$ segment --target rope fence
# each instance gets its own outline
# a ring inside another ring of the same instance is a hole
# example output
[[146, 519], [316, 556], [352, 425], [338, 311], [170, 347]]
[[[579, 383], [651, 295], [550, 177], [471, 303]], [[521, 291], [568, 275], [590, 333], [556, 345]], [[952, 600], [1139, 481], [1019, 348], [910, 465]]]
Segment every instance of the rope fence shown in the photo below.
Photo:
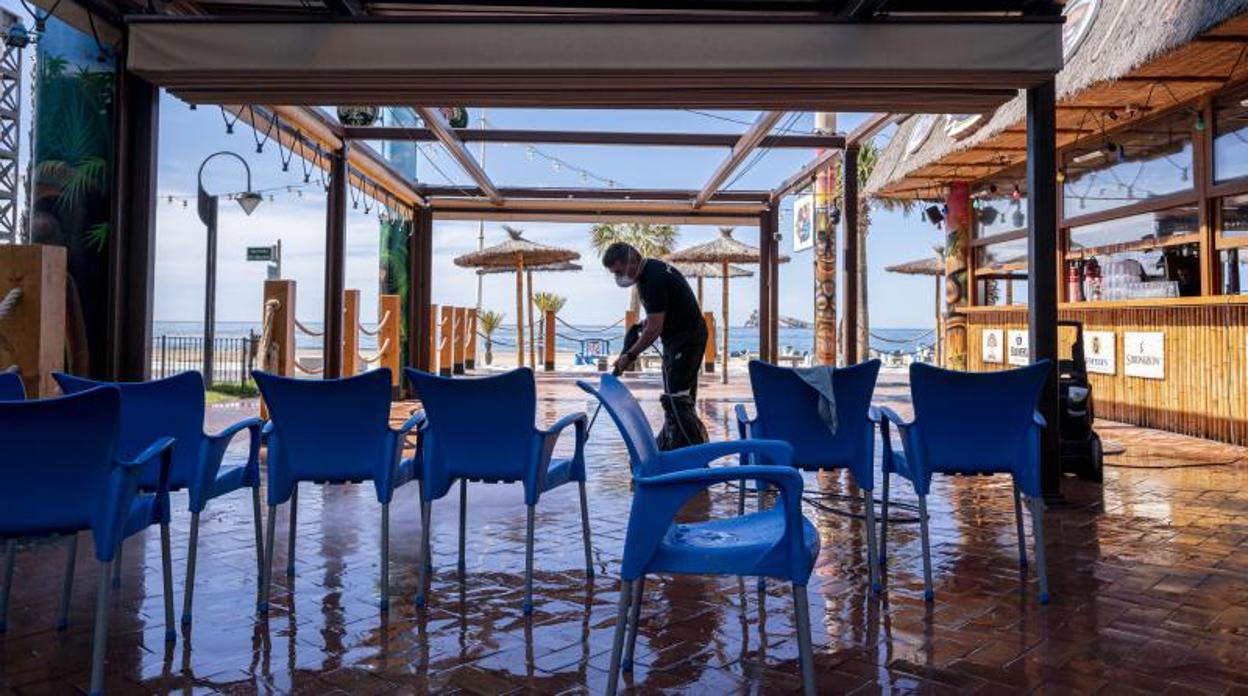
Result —
[[309, 328], [296, 318], [293, 320], [295, 327], [304, 333], [304, 334], [315, 337], [319, 337], [323, 336], [324, 331], [317, 331]]
[[390, 339], [386, 338], [374, 356], [370, 357], [366, 357], [362, 354], [358, 355], [360, 361], [364, 362], [366, 364], [373, 364], [380, 360], [390, 347]]

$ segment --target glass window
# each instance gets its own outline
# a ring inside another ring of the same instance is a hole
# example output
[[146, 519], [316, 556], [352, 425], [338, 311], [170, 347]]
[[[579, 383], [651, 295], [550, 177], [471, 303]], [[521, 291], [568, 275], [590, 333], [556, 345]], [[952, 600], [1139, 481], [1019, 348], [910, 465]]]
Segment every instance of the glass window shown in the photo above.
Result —
[[1248, 294], [1248, 249], [1234, 248], [1221, 251], [1220, 258], [1221, 294], [1238, 295]]
[[1008, 193], [1004, 196], [998, 195], [978, 199], [976, 214], [978, 223], [975, 227], [974, 238], [983, 238], [1024, 229], [1027, 229], [1027, 198], [1021, 191], [1017, 194]]
[[1025, 275], [1002, 277], [980, 277], [977, 281], [977, 298], [979, 306], [999, 306], [1022, 305], [1027, 304], [1028, 294], [1027, 280]]
[[975, 248], [976, 262], [977, 304], [985, 306], [1000, 306], [1026, 303], [1027, 291], [1026, 284], [1028, 267], [1027, 238], [1021, 238], [982, 246]]
[[1223, 181], [1248, 175], [1248, 89], [1239, 89], [1220, 96], [1214, 103], [1215, 132], [1213, 142], [1213, 165], [1215, 181]]
[[976, 247], [976, 274], [1015, 272], [1025, 273], [1028, 265], [1027, 248], [1028, 238], [1020, 238], [1012, 240]]
[[1073, 228], [1070, 232], [1067, 275], [1069, 301], [1135, 299], [1200, 295], [1200, 281], [1198, 215], [1196, 206], [1180, 206], [1175, 208]]
[[1221, 212], [1221, 227], [1220, 234], [1224, 237], [1243, 237], [1248, 236], [1248, 194], [1223, 198], [1220, 202]]
[[1126, 133], [1070, 150], [1062, 155], [1065, 180], [1063, 187], [1064, 213], [1066, 218], [1112, 209], [1156, 197], [1193, 189], [1191, 132], [1193, 117], [1189, 111], [1181, 110], [1162, 119], [1143, 124]]

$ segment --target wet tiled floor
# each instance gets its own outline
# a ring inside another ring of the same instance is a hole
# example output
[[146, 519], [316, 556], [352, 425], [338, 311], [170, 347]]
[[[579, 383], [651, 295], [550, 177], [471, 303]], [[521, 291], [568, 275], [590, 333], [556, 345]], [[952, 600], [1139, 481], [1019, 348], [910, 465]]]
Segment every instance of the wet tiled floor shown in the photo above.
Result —
[[[818, 685], [825, 693], [923, 692], [1231, 692], [1248, 684], [1248, 468], [1239, 449], [1105, 423], [1105, 436], [1127, 448], [1111, 462], [1103, 488], [1068, 479], [1065, 490], [1069, 504], [1045, 517], [1053, 602], [1038, 606], [1033, 576], [1019, 574], [1010, 493], [1005, 480], [962, 478], [937, 480], [931, 505], [936, 601], [924, 604], [917, 526], [900, 522], [890, 529], [886, 595], [877, 599], [868, 594], [862, 525], [846, 516], [848, 483], [841, 475], [808, 476], [808, 488], [831, 494], [806, 510], [821, 531], [823, 547], [810, 587]], [[276, 577], [272, 614], [256, 618], [254, 537], [249, 496], [240, 493], [210, 503], [201, 531], [194, 632], [165, 645], [158, 537], [154, 530], [127, 543], [123, 579], [111, 621], [107, 685], [109, 693], [597, 693], [603, 691], [618, 596], [617, 575], [630, 494], [625, 454], [606, 417], [595, 425], [588, 448], [596, 580], [586, 583], [575, 486], [544, 495], [538, 508], [534, 615], [522, 616], [524, 507], [519, 486], [470, 486], [466, 577], [456, 572], [457, 494], [433, 505], [434, 572], [429, 607], [417, 611], [411, 600], [417, 577], [419, 518], [416, 486], [399, 489], [393, 506], [390, 615], [378, 611], [379, 512], [371, 485], [301, 489], [294, 578]], [[659, 576], [647, 584], [634, 674], [626, 683], [638, 693], [782, 693], [799, 689], [791, 594], [774, 580], [761, 596], [752, 580]], [[17, 693], [71, 693], [87, 686], [96, 571], [88, 540], [80, 545], [70, 630], [54, 631], [64, 552], [63, 541], [22, 544], [15, 575], [8, 632], [1, 637], [0, 689]], [[743, 388], [707, 384], [701, 408], [714, 438], [730, 437], [730, 409], [746, 398]], [[563, 380], [542, 384], [538, 418], [546, 422], [588, 406], [583, 394]], [[727, 515], [735, 510], [736, 493], [722, 486], [694, 503], [686, 515]], [[180, 614], [188, 521], [183, 511], [173, 525], [175, 592]], [[878, 399], [905, 410], [904, 376], [882, 375]], [[660, 417], [652, 384], [638, 390], [654, 421]], [[275, 568], [285, 568], [285, 517], [281, 517]], [[209, 420], [219, 426], [244, 412], [213, 407]], [[914, 501], [906, 483], [895, 479], [894, 499]], [[185, 495], [175, 494], [175, 510], [185, 511]], [[902, 505], [893, 515], [913, 515]]]

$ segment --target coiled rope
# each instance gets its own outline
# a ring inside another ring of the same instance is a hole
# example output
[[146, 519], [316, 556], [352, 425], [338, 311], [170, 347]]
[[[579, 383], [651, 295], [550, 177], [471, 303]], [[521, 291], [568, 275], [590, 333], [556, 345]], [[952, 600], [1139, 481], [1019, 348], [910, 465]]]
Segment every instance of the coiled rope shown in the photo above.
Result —
[[265, 301], [261, 336], [259, 348], [260, 358], [260, 369], [265, 372], [272, 372], [276, 365], [280, 346], [273, 340], [274, 328], [274, 317], [281, 304], [276, 298]]
[[21, 287], [15, 286], [7, 292], [3, 299], [0, 299], [0, 320], [6, 318], [21, 297], [22, 293]]

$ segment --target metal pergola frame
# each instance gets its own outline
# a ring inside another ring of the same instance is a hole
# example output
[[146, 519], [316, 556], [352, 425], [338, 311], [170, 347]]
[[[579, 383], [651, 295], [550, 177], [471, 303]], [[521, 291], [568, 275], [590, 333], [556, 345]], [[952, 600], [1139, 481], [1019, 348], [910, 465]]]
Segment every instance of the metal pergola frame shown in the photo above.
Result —
[[[1054, 74], [1061, 68], [1059, 4], [1050, 0], [950, 0], [939, 9], [915, 0], [816, 0], [774, 3], [707, 0], [695, 6], [598, 0], [585, 4], [552, 0], [539, 9], [518, 0], [492, 0], [487, 15], [450, 5], [414, 0], [400, 18], [376, 19], [367, 0], [328, 0], [323, 10], [261, 16], [265, 0], [231, 4], [228, 15], [215, 15], [198, 0], [148, 12], [200, 11], [207, 16], [124, 16], [138, 7], [123, 0], [67, 0], [61, 12], [90, 11], [119, 30], [126, 59], [118, 74], [116, 226], [112, 267], [111, 377], [137, 379], [148, 374], [153, 264], [157, 108], [160, 86], [193, 103], [271, 104], [287, 123], [327, 145], [322, 163], [331, 173], [326, 230], [325, 317], [342, 316], [347, 183], [354, 170], [411, 207], [409, 357], [414, 366], [428, 366], [434, 218], [582, 220], [614, 219], [757, 224], [760, 228], [760, 354], [774, 358], [778, 304], [778, 201], [840, 161], [852, 183], [856, 144], [887, 126], [892, 116], [878, 113], [847, 137], [771, 134], [785, 111], [964, 112], [994, 108], [1023, 89], [1027, 96], [1028, 204], [1033, 225], [1029, 243], [1029, 318], [1033, 357], [1057, 358], [1057, 249]], [[590, 190], [499, 187], [472, 155], [465, 143], [507, 141], [646, 146], [728, 147], [730, 152], [698, 190]], [[759, 110], [756, 122], [737, 135], [505, 131], [451, 129], [435, 106], [448, 104], [487, 106], [634, 108], [702, 107]], [[474, 181], [472, 187], [432, 187], [395, 179], [368, 157], [367, 140], [438, 140]], [[823, 147], [823, 153], [770, 191], [724, 192], [719, 189], [758, 147]], [[424, 129], [341, 128], [310, 108], [311, 104], [401, 104], [415, 108], [425, 121]], [[1045, 493], [1058, 494], [1058, 431], [1050, 427], [1041, 438]], [[343, 328], [330, 320], [325, 331], [326, 378], [340, 375]], [[1057, 384], [1055, 367], [1041, 401], [1041, 413], [1057, 423]], [[856, 288], [855, 235], [849, 234], [843, 266], [845, 287]], [[845, 190], [846, 229], [855, 229], [856, 186]], [[852, 295], [847, 295], [844, 330], [852, 336], [857, 320]], [[604, 46], [638, 41], [636, 51], [605, 50]]]

